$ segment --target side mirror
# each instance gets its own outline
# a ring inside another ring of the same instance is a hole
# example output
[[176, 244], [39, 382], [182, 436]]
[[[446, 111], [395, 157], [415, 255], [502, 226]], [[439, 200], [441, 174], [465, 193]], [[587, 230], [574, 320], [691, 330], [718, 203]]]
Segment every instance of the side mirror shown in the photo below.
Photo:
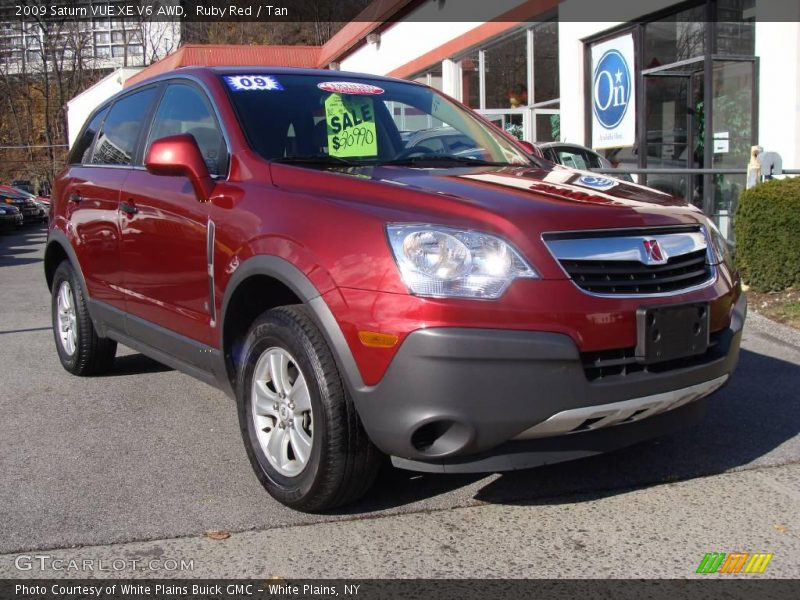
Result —
[[535, 156], [539, 158], [544, 158], [544, 156], [540, 149], [533, 144], [523, 140], [521, 140], [517, 143], [529, 154]]
[[162, 138], [152, 142], [145, 158], [144, 165], [150, 174], [172, 176], [185, 176], [190, 180], [198, 200], [205, 202], [210, 198], [214, 184], [199, 148], [193, 136], [186, 134], [180, 134]]

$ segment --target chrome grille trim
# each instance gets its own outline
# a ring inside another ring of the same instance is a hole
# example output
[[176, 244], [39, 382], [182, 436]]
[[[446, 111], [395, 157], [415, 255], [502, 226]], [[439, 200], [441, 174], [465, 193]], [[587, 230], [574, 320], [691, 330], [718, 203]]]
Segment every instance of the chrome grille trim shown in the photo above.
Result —
[[729, 376], [724, 375], [715, 379], [681, 389], [613, 403], [579, 408], [562, 411], [553, 415], [546, 420], [522, 432], [513, 439], [523, 440], [577, 433], [599, 429], [636, 421], [671, 410], [698, 400], [712, 393], [724, 385]]
[[[639, 229], [596, 230], [543, 233], [541, 239], [564, 273], [583, 292], [592, 296], [612, 298], [647, 298], [679, 295], [713, 285], [716, 278], [715, 262], [709, 236], [704, 227], [698, 225]], [[649, 262], [645, 249], [645, 241], [657, 240], [665, 257], [663, 262]], [[680, 287], [679, 281], [687, 281], [687, 287]], [[638, 291], [640, 287], [657, 289]], [[662, 284], [670, 289], [660, 290]]]
[[609, 237], [565, 239], [555, 239], [545, 242], [558, 260], [597, 261], [637, 261], [643, 264], [649, 264], [646, 259], [644, 244], [645, 240], [657, 240], [668, 257], [675, 257], [707, 249], [708, 245], [704, 235], [700, 230], [695, 232]]

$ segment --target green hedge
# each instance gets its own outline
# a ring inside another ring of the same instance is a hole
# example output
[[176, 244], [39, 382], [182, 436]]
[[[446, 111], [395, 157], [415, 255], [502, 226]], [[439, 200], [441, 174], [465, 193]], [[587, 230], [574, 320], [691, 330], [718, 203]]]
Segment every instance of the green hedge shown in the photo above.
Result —
[[781, 291], [800, 284], [800, 178], [767, 181], [741, 193], [735, 219], [736, 249], [737, 264], [746, 283], [758, 291]]

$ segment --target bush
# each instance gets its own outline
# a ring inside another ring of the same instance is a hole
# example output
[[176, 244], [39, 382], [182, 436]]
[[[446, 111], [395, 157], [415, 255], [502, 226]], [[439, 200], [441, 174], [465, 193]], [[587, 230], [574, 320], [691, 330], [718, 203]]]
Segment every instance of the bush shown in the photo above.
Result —
[[745, 282], [757, 291], [781, 291], [800, 284], [800, 178], [789, 178], [763, 183], [743, 192], [740, 197], [735, 219], [736, 249], [737, 263]]

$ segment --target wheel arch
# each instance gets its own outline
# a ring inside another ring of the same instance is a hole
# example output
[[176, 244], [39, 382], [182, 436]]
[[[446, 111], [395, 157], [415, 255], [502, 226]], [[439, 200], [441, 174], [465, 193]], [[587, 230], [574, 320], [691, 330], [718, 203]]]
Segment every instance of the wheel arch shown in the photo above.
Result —
[[49, 232], [44, 259], [44, 269], [46, 281], [49, 290], [52, 290], [52, 284], [56, 269], [63, 260], [69, 260], [78, 277], [84, 296], [89, 299], [88, 290], [82, 270], [76, 254], [65, 234], [61, 231], [56, 229]]
[[[220, 344], [226, 382], [230, 386], [229, 393], [233, 393], [237, 367], [236, 357], [241, 348], [240, 344], [256, 317], [265, 311], [278, 306], [302, 304], [309, 308], [313, 318], [330, 347], [345, 384], [351, 392], [362, 387], [363, 382], [348, 344], [332, 312], [316, 287], [302, 271], [282, 257], [258, 255], [248, 259], [238, 267], [228, 282], [223, 297], [220, 324]], [[256, 301], [251, 300], [254, 293], [258, 296]]]

